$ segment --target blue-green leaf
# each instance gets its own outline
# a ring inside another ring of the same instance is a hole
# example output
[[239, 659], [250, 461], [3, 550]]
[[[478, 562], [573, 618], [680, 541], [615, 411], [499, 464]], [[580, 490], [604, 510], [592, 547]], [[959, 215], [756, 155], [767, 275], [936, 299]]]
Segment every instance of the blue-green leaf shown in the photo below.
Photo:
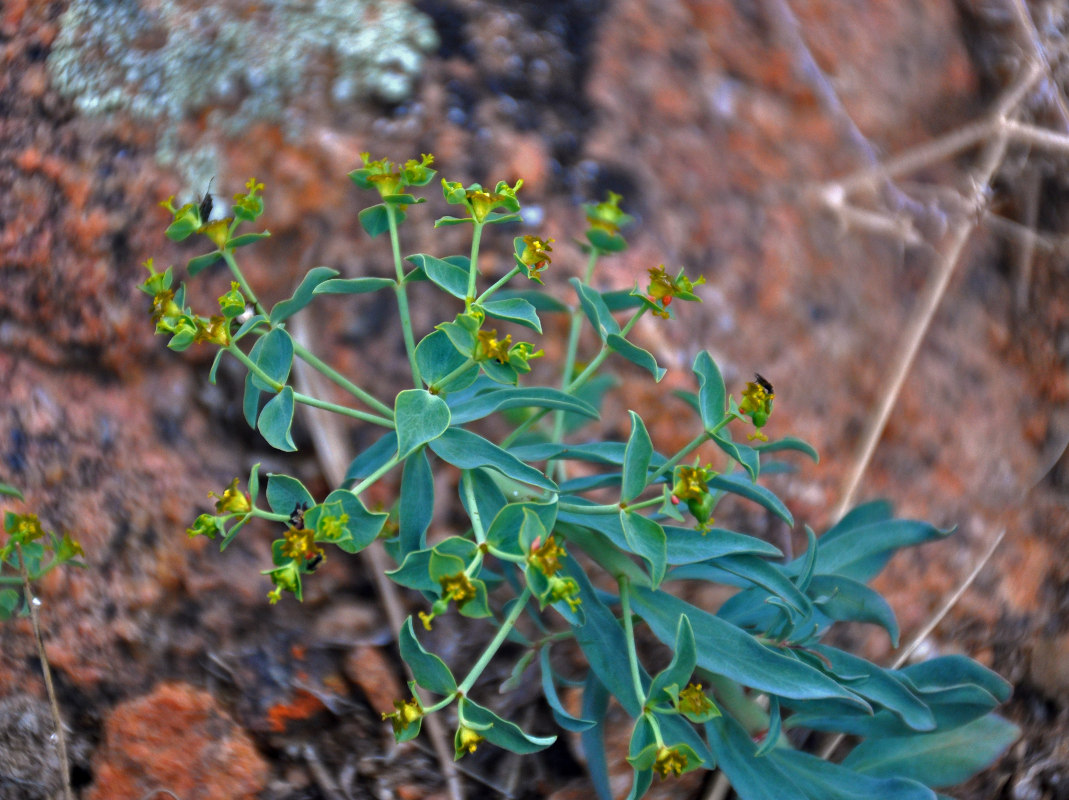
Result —
[[789, 526], [793, 526], [794, 522], [793, 517], [790, 512], [778, 497], [766, 488], [753, 482], [743, 473], [738, 472], [720, 475], [716, 475], [706, 482], [710, 488], [719, 489], [733, 493], [759, 504], [777, 516]]
[[816, 574], [806, 591], [816, 607], [832, 620], [874, 623], [883, 627], [890, 636], [892, 647], [898, 648], [899, 630], [894, 613], [887, 601], [877, 592], [864, 584], [841, 575], [826, 575]]
[[[359, 212], [358, 218], [362, 226], [370, 237], [375, 237], [389, 230], [389, 216], [387, 208], [385, 204], [378, 204], [373, 206], [366, 208]], [[397, 217], [403, 216], [398, 210]]]
[[[293, 342], [288, 332], [281, 328], [274, 328], [259, 340], [250, 352], [250, 357], [270, 379], [278, 384], [286, 384], [293, 361], [294, 350]], [[268, 383], [255, 374], [252, 379], [254, 385], [260, 390], [274, 392], [278, 391], [278, 387]]]
[[580, 738], [589, 776], [599, 800], [613, 800], [614, 796], [610, 785], [604, 738], [604, 731], [609, 694], [592, 669], [587, 675], [584, 685], [581, 708], [580, 712], [583, 718], [595, 720], [596, 724], [591, 728], [580, 733]]
[[398, 438], [398, 459], [404, 459], [418, 447], [439, 437], [448, 429], [451, 417], [449, 408], [442, 398], [421, 389], [412, 389], [400, 392], [395, 402], [395, 421]]
[[989, 715], [952, 730], [912, 736], [864, 740], [842, 762], [842, 766], [864, 774], [880, 777], [904, 777], [935, 787], [949, 786], [962, 782], [994, 762], [1021, 734], [1016, 725], [996, 715]]
[[317, 295], [330, 294], [360, 294], [373, 292], [396, 285], [396, 281], [391, 279], [378, 277], [362, 277], [350, 279], [333, 279], [327, 280], [315, 287], [313, 294]]
[[458, 689], [455, 679], [442, 659], [424, 649], [415, 636], [411, 615], [406, 620], [398, 634], [399, 647], [402, 658], [409, 667], [416, 682], [424, 688], [441, 695], [450, 695]]
[[727, 777], [736, 793], [745, 800], [812, 800], [800, 790], [778, 764], [766, 758], [757, 758], [757, 748], [752, 739], [737, 721], [725, 714], [706, 723], [707, 738], [719, 767]]
[[699, 385], [698, 400], [699, 411], [704, 428], [709, 431], [722, 421], [725, 414], [726, 390], [722, 376], [715, 362], [707, 351], [702, 350], [696, 357], [692, 368], [698, 380]]
[[529, 525], [528, 515], [532, 515], [540, 524], [542, 536], [547, 531], [552, 531], [557, 519], [557, 503], [538, 503], [524, 502], [505, 505], [493, 519], [486, 532], [486, 539], [493, 546], [511, 553], [520, 554], [532, 543], [521, 541], [521, 533], [526, 525]]
[[665, 702], [668, 696], [662, 694], [666, 688], [673, 685], [681, 689], [687, 685], [696, 667], [696, 657], [695, 642], [691, 626], [686, 615], [680, 615], [675, 637], [676, 643], [671, 661], [668, 666], [654, 677], [647, 693], [652, 702]]
[[513, 723], [500, 717], [489, 710], [477, 704], [467, 697], [462, 697], [458, 704], [458, 716], [462, 723], [479, 730], [482, 736], [489, 742], [497, 746], [518, 754], [527, 754], [540, 751], [556, 742], [556, 736], [538, 737], [525, 732]]
[[513, 322], [542, 333], [541, 323], [534, 306], [525, 299], [514, 297], [513, 298], [489, 300], [479, 304], [489, 317]]
[[620, 328], [598, 292], [592, 288], [583, 284], [578, 278], [573, 277], [569, 281], [576, 293], [582, 310], [603, 342], [609, 334], [620, 334]]
[[564, 707], [559, 698], [554, 681], [554, 676], [549, 659], [550, 647], [546, 646], [540, 649], [541, 682], [544, 695], [557, 723], [566, 730], [573, 732], [580, 732], [588, 730], [596, 724], [595, 720], [574, 717]]
[[550, 491], [556, 491], [558, 486], [539, 471], [527, 465], [513, 455], [474, 433], [458, 428], [451, 428], [429, 443], [432, 450], [441, 458], [447, 462], [462, 469], [473, 469], [477, 467], [490, 467], [513, 479]]
[[499, 290], [494, 296], [499, 299], [509, 299], [514, 297], [526, 300], [538, 311], [562, 313], [570, 311], [569, 307], [551, 295], [539, 290]]
[[226, 244], [227, 249], [236, 249], [256, 242], [270, 236], [270, 232], [265, 230], [261, 232], [248, 233], [239, 235], [228, 240]]
[[606, 343], [612, 350], [629, 361], [649, 371], [658, 383], [667, 371], [658, 365], [652, 354], [628, 341], [621, 335], [614, 333], [609, 333], [606, 337]]
[[256, 386], [253, 381], [253, 373], [247, 372], [245, 379], [245, 383], [243, 399], [243, 413], [246, 420], [250, 427], [255, 429], [259, 410], [259, 403], [261, 392]]
[[452, 412], [452, 424], [458, 425], [482, 418], [498, 411], [516, 408], [544, 408], [564, 410], [590, 418], [597, 419], [599, 414], [595, 408], [582, 400], [555, 389], [547, 387], [502, 387], [495, 384], [493, 389], [462, 400], [451, 406]]
[[193, 277], [222, 258], [222, 251], [216, 250], [190, 259], [187, 265], [187, 270], [190, 277]]
[[703, 534], [692, 529], [663, 525], [667, 538], [667, 562], [674, 565], [695, 563], [732, 554], [748, 554], [771, 557], [782, 557], [782, 552], [773, 545], [751, 536], [719, 528], [713, 528]]
[[433, 476], [425, 450], [417, 450], [405, 461], [401, 484], [399, 508], [399, 559], [411, 552], [426, 547], [426, 531], [433, 517], [434, 501], [434, 489]]
[[636, 512], [621, 510], [619, 516], [620, 521], [629, 549], [644, 560], [648, 566], [653, 587], [656, 588], [664, 578], [666, 566], [666, 539], [664, 530], [657, 522]]
[[311, 508], [316, 502], [311, 494], [300, 481], [290, 476], [274, 473], [268, 473], [268, 483], [266, 491], [266, 499], [273, 513], [291, 515], [299, 505], [303, 504], [305, 508]]
[[641, 418], [633, 411], [628, 411], [631, 422], [631, 432], [624, 452], [621, 498], [622, 502], [629, 503], [645, 489], [648, 482], [648, 470], [654, 450], [649, 434]]
[[[843, 529], [833, 537], [828, 533], [819, 540], [815, 572], [825, 574], [838, 574], [866, 583], [878, 574], [898, 549], [944, 538], [954, 530], [941, 530], [927, 522], [915, 520], [891, 519]], [[796, 568], [800, 566], [802, 560], [796, 559], [790, 566]]]
[[291, 298], [281, 301], [274, 306], [270, 314], [270, 320], [272, 324], [276, 324], [288, 318], [311, 302], [314, 297], [315, 289], [321, 284], [339, 273], [335, 270], [324, 266], [319, 266], [310, 270], [305, 276]]
[[[458, 351], [446, 333], [440, 330], [435, 330], [422, 339], [416, 347], [416, 361], [423, 380], [430, 386], [434, 386], [442, 392], [451, 392], [463, 389], [471, 385], [479, 375], [479, 365], [471, 361], [469, 369], [453, 376], [446, 385], [440, 382], [462, 367], [470, 359]], [[462, 423], [453, 416], [453, 425]]]
[[[622, 466], [627, 445], [619, 442], [595, 442], [580, 444], [547, 443], [513, 446], [509, 451], [524, 461], [539, 461], [557, 459], [565, 459], [587, 461], [594, 463]], [[654, 453], [651, 458], [650, 466], [659, 467], [667, 461], [662, 455]]]
[[811, 445], [798, 437], [788, 436], [777, 440], [755, 445], [752, 448], [762, 453], [781, 451], [795, 451], [800, 452], [810, 457], [815, 463], [819, 463], [819, 455], [816, 449]]
[[257, 427], [264, 438], [270, 445], [282, 451], [291, 452], [297, 449], [291, 435], [294, 409], [294, 393], [292, 387], [286, 386], [280, 392], [265, 405], [259, 416]]
[[795, 749], [782, 747], [774, 749], [765, 756], [765, 761], [770, 763], [808, 797], [823, 800], [882, 800], [889, 797], [895, 800], [935, 800], [936, 796], [927, 786], [905, 778], [893, 777], [883, 778], [860, 774], [843, 766]]
[[724, 429], [711, 437], [715, 444], [731, 458], [741, 465], [747, 472], [751, 481], [757, 481], [760, 469], [760, 458], [756, 449], [747, 445], [734, 442], [730, 437], [726, 429]]
[[[425, 254], [416, 254], [407, 257], [407, 260], [422, 269], [427, 278], [448, 293], [461, 300], [466, 299], [468, 284], [468, 270], [448, 261]], [[469, 261], [465, 257], [464, 262]]]
[[635, 586], [632, 590], [632, 604], [636, 612], [646, 620], [655, 635], [671, 648], [675, 646], [675, 628], [680, 615], [687, 615], [692, 626], [697, 647], [698, 666], [756, 689], [791, 698], [838, 698], [865, 710], [870, 708], [866, 702], [816, 669], [759, 642], [736, 626], [668, 594]]

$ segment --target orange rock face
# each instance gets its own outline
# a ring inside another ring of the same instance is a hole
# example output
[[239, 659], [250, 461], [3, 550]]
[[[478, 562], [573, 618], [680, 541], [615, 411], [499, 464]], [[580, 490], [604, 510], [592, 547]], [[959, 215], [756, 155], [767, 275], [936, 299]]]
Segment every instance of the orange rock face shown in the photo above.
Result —
[[137, 800], [155, 788], [166, 788], [187, 800], [237, 800], [255, 797], [264, 786], [268, 767], [247, 736], [209, 694], [186, 684], [162, 684], [152, 694], [117, 706], [105, 724], [105, 743], [97, 755], [94, 766], [96, 780], [86, 796], [87, 800]]

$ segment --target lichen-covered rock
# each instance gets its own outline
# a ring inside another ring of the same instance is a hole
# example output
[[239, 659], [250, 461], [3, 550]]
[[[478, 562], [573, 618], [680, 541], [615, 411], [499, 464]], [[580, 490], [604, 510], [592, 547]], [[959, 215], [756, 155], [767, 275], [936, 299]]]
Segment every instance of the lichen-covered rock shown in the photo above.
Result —
[[311, 2], [232, 0], [226, 3], [204, 4], [187, 0], [161, 0], [152, 4], [133, 0], [74, 0], [61, 19], [60, 31], [47, 61], [53, 85], [84, 114], [101, 114], [119, 110], [163, 123], [157, 151], [161, 163], [174, 163], [178, 151], [187, 149], [179, 144], [178, 123], [194, 118], [222, 134], [239, 134], [256, 121], [279, 122], [290, 136], [299, 136], [308, 118], [323, 109], [340, 110], [366, 98], [398, 103], [410, 94], [426, 54], [438, 48], [437, 35], [429, 19], [407, 3], [388, 0], [315, 0]]

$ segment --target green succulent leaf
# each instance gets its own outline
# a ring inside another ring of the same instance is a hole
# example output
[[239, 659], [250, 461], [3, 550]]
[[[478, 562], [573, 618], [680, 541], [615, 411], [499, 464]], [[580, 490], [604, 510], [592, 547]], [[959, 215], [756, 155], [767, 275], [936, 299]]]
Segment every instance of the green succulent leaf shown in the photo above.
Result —
[[791, 436], [787, 436], [780, 439], [765, 443], [755, 444], [752, 448], [760, 453], [764, 453], [782, 451], [794, 451], [802, 453], [810, 457], [814, 463], [819, 463], [819, 455], [816, 449], [810, 444], [799, 438]]
[[268, 483], [266, 491], [266, 499], [273, 513], [289, 515], [299, 506], [303, 504], [305, 508], [311, 508], [315, 503], [314, 498], [299, 480], [290, 476], [276, 473], [268, 473]]
[[[457, 298], [462, 300], [466, 298], [467, 292], [469, 271], [466, 265], [470, 261], [465, 257], [454, 256], [447, 260], [440, 259], [426, 254], [416, 254], [407, 257], [407, 260], [423, 271], [427, 278], [448, 293]], [[464, 265], [456, 263], [459, 259]]]
[[697, 401], [702, 423], [706, 430], [710, 430], [720, 423], [725, 415], [726, 395], [726, 390], [722, 376], [715, 362], [707, 351], [701, 351], [696, 357], [693, 363], [692, 369], [698, 379], [699, 389]]
[[[479, 375], [479, 365], [472, 361], [469, 369], [454, 375], [470, 359], [458, 351], [446, 333], [441, 330], [435, 330], [422, 339], [416, 347], [416, 360], [423, 380], [430, 386], [435, 386], [441, 393], [452, 393], [466, 388], [475, 382]], [[457, 420], [454, 410], [452, 417], [452, 424], [462, 424], [465, 420]], [[442, 383], [449, 375], [453, 375], [447, 383]]]
[[407, 553], [426, 548], [426, 532], [433, 516], [434, 504], [434, 487], [433, 476], [425, 449], [418, 449], [407, 458], [403, 469], [399, 505], [399, 557], [403, 558]]
[[707, 485], [712, 489], [720, 489], [740, 496], [750, 500], [762, 506], [785, 522], [789, 526], [793, 526], [794, 522], [793, 517], [790, 512], [778, 497], [766, 488], [751, 481], [748, 475], [737, 472], [727, 474], [717, 475], [707, 481]]
[[619, 518], [629, 550], [642, 558], [648, 565], [653, 588], [657, 587], [664, 578], [666, 567], [666, 537], [663, 528], [655, 521], [636, 512], [620, 510]]
[[187, 265], [187, 270], [190, 277], [194, 277], [205, 269], [212, 265], [223, 258], [222, 252], [218, 250], [213, 251], [190, 259]]
[[818, 575], [813, 576], [806, 592], [817, 608], [832, 620], [873, 623], [881, 626], [886, 630], [891, 640], [892, 647], [897, 648], [899, 643], [899, 629], [893, 610], [887, 602], [879, 593], [862, 583], [841, 575]]
[[658, 383], [666, 373], [666, 369], [659, 366], [651, 353], [633, 344], [617, 333], [609, 333], [606, 337], [606, 343], [612, 350], [626, 359], [651, 373]]
[[513, 322], [542, 334], [541, 323], [534, 306], [526, 300], [518, 297], [504, 299], [487, 300], [479, 304], [488, 316], [498, 319]]
[[566, 710], [558, 695], [554, 681], [554, 675], [550, 661], [550, 646], [540, 648], [541, 683], [544, 695], [550, 707], [555, 720], [563, 728], [571, 732], [580, 732], [588, 730], [597, 724], [596, 720], [575, 717]]
[[389, 287], [393, 287], [397, 285], [395, 280], [376, 277], [363, 277], [350, 279], [340, 279], [334, 278], [324, 281], [316, 286], [313, 291], [315, 295], [338, 294], [361, 294], [374, 292]]
[[[294, 358], [294, 346], [290, 334], [282, 328], [275, 328], [258, 340], [250, 352], [250, 358], [267, 376], [271, 380], [278, 384], [285, 384], [288, 379]], [[253, 375], [252, 381], [257, 389], [274, 393], [279, 391], [277, 386], [268, 383], [258, 375]]]
[[651, 439], [641, 418], [633, 411], [628, 411], [631, 422], [631, 432], [624, 452], [621, 498], [623, 502], [628, 503], [635, 499], [647, 487], [649, 466], [654, 452]]
[[228, 240], [226, 244], [226, 248], [231, 250], [252, 244], [263, 239], [270, 237], [270, 232], [265, 230], [261, 232], [242, 234]]
[[942, 787], [960, 783], [991, 764], [1020, 736], [1020, 729], [1012, 723], [996, 715], [988, 715], [953, 730], [919, 735], [867, 740], [860, 743], [842, 762], [843, 767], [875, 777], [912, 779], [929, 786]]
[[649, 698], [654, 702], [659, 702], [665, 699], [663, 695], [667, 687], [674, 685], [678, 687], [683, 687], [687, 685], [695, 669], [697, 657], [695, 647], [695, 641], [689, 620], [685, 615], [681, 615], [677, 627], [675, 638], [676, 643], [671, 661], [668, 666], [654, 677], [648, 692]]
[[569, 281], [576, 293], [582, 310], [590, 323], [598, 334], [601, 340], [605, 341], [609, 334], [620, 334], [620, 327], [598, 292], [582, 283], [578, 278], [573, 277]]
[[[364, 209], [359, 213], [358, 218], [365, 231], [373, 238], [389, 230], [389, 212], [385, 204], [378, 204]], [[404, 218], [404, 214], [399, 209], [394, 211], [397, 223], [400, 224]]]
[[260, 413], [257, 424], [257, 428], [269, 444], [279, 450], [292, 452], [297, 449], [291, 434], [294, 410], [294, 393], [292, 387], [287, 386], [266, 404]]
[[686, 615], [691, 623], [697, 646], [697, 665], [715, 674], [724, 676], [750, 687], [786, 698], [835, 698], [866, 711], [871, 708], [868, 703], [818, 670], [759, 642], [751, 635], [732, 624], [670, 595], [636, 586], [632, 588], [632, 604], [634, 609], [649, 625], [652, 632], [669, 647], [675, 647], [676, 626], [679, 616]]
[[395, 422], [398, 439], [398, 459], [404, 459], [419, 447], [440, 437], [449, 427], [451, 418], [449, 407], [442, 398], [421, 389], [412, 389], [399, 392], [395, 404]]
[[457, 684], [451, 672], [442, 659], [424, 649], [415, 635], [411, 616], [406, 619], [399, 633], [398, 639], [401, 656], [410, 669], [415, 680], [421, 687], [440, 695], [451, 695], [457, 690]]
[[316, 287], [337, 275], [339, 271], [323, 266], [313, 268], [307, 273], [295, 292], [289, 299], [281, 301], [272, 308], [270, 315], [270, 320], [273, 325], [285, 320], [310, 303], [314, 298]]
[[897, 800], [936, 800], [936, 794], [929, 788], [909, 779], [898, 777], [881, 778], [862, 774], [839, 765], [798, 750], [780, 747], [768, 752], [764, 757], [778, 772], [786, 777], [809, 797], [824, 800], [871, 800], [875, 798], [893, 798]]
[[459, 425], [485, 417], [496, 412], [516, 408], [541, 408], [562, 410], [581, 415], [589, 419], [597, 419], [599, 415], [596, 408], [584, 401], [559, 390], [547, 387], [516, 387], [500, 386], [495, 384], [493, 389], [480, 392], [473, 396], [459, 399], [451, 398], [452, 419], [453, 425]]
[[745, 469], [751, 481], [756, 482], [760, 471], [760, 459], [759, 452], [754, 448], [747, 445], [734, 442], [725, 428], [722, 431], [712, 436], [712, 440], [721, 450]]
[[555, 483], [544, 476], [542, 472], [527, 465], [513, 455], [474, 433], [458, 428], [450, 428], [437, 438], [430, 442], [431, 449], [443, 460], [462, 469], [473, 469], [479, 467], [488, 467], [518, 481], [550, 491], [556, 491], [557, 487]]
[[504, 719], [466, 697], [462, 697], [458, 703], [458, 715], [462, 723], [480, 732], [489, 743], [518, 754], [527, 754], [540, 751], [556, 742], [556, 736], [540, 737], [526, 733], [515, 724]]

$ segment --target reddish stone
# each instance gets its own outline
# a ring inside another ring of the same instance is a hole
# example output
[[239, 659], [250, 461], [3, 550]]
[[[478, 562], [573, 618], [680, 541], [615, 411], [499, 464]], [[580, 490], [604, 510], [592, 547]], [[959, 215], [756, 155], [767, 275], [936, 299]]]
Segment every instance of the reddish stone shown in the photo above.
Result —
[[246, 735], [208, 693], [185, 684], [162, 684], [151, 695], [120, 704], [106, 721], [104, 744], [94, 760], [95, 781], [86, 796], [87, 800], [139, 800], [155, 788], [167, 788], [185, 800], [251, 800], [264, 788], [268, 766]]

